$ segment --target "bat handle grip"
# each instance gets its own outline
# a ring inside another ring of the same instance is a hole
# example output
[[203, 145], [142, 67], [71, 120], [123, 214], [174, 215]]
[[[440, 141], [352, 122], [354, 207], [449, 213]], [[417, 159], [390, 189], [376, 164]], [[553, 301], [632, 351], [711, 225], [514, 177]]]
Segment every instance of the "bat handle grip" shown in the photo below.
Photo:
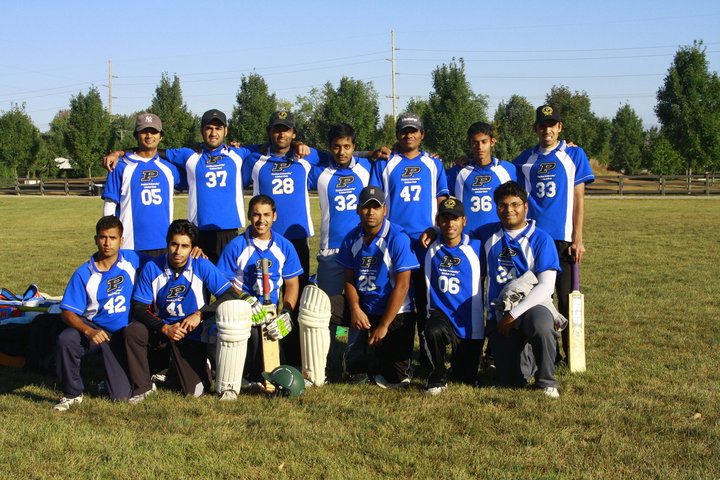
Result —
[[572, 264], [572, 291], [579, 291], [580, 286], [579, 265], [577, 262]]

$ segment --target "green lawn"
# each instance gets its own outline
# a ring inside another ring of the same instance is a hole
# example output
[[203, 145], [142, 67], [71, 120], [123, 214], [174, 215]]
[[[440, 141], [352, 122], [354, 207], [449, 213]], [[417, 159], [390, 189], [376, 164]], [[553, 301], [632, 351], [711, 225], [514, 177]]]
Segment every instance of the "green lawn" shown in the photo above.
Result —
[[[669, 478], [720, 478], [720, 331], [717, 287], [720, 198], [587, 198], [586, 243], [588, 251], [581, 269], [586, 302], [588, 371], [580, 375], [559, 371], [561, 398], [553, 401], [538, 392], [491, 387], [476, 389], [452, 384], [444, 395], [429, 398], [422, 394], [423, 378], [417, 378], [406, 392], [386, 391], [376, 387], [335, 384], [312, 390], [295, 400], [243, 395], [237, 403], [221, 404], [212, 396], [186, 400], [170, 385], [140, 405], [115, 404], [94, 394], [98, 378], [96, 365], [87, 365], [89, 395], [81, 406], [61, 415], [50, 410], [59, 393], [55, 379], [0, 366], [0, 478], [270, 478]], [[59, 295], [73, 270], [93, 253], [93, 227], [102, 210], [98, 198], [0, 198], [0, 254], [2, 270], [0, 285], [20, 293], [32, 281], [50, 294]], [[182, 198], [175, 209], [182, 215], [186, 207]]]

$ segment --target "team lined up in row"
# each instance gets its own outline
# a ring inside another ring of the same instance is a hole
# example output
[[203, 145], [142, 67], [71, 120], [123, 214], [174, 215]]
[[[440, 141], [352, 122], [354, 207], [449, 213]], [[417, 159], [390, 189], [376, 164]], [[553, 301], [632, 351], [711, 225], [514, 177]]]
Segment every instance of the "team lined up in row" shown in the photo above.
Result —
[[[523, 153], [513, 165], [493, 158], [490, 151], [495, 141], [489, 124], [474, 124], [467, 133], [474, 160], [468, 167], [450, 169], [447, 178], [441, 162], [419, 149], [425, 132], [419, 116], [406, 113], [397, 122], [398, 143], [395, 151], [373, 162], [354, 156], [354, 131], [345, 123], [329, 131], [329, 155], [293, 142], [296, 134], [291, 112], [275, 112], [268, 125], [269, 148], [263, 152], [261, 146], [234, 148], [222, 144], [227, 131], [225, 114], [213, 109], [202, 116], [203, 145], [199, 148], [160, 151], [169, 162], [158, 157], [157, 147], [163, 134], [159, 118], [150, 114], [139, 114], [136, 129], [137, 151], [126, 154], [109, 176], [103, 196], [106, 202], [105, 213], [120, 215], [126, 230], [126, 246], [158, 254], [165, 242], [164, 230], [172, 217], [172, 187], [188, 187], [188, 217], [200, 228], [199, 245], [216, 262], [223, 248], [244, 224], [242, 187], [252, 182], [255, 194], [266, 194], [274, 200], [278, 214], [272, 231], [289, 239], [299, 256], [302, 270], [307, 275], [309, 263], [308, 237], [313, 235], [307, 190], [318, 189], [322, 214], [321, 238], [318, 259], [318, 284], [332, 296], [342, 294], [349, 284], [356, 287], [361, 311], [372, 314], [370, 295], [377, 287], [377, 275], [372, 266], [387, 264], [386, 251], [360, 273], [349, 268], [348, 259], [336, 256], [343, 240], [358, 222], [357, 214], [367, 207], [359, 202], [363, 187], [375, 184], [383, 194], [382, 202], [374, 199], [387, 213], [388, 222], [410, 237], [417, 259], [422, 254], [417, 242], [424, 229], [435, 224], [439, 203], [452, 193], [468, 208], [466, 232], [498, 220], [493, 192], [500, 184], [518, 178], [530, 195], [527, 204], [532, 219], [554, 239], [562, 261], [580, 260], [585, 248], [582, 243], [582, 201], [584, 184], [594, 180], [586, 156], [580, 147], [571, 147], [558, 138], [563, 126], [556, 111], [548, 105], [538, 108], [536, 126], [540, 145]], [[472, 318], [477, 309], [471, 315], [452, 315], [452, 331], [456, 339], [482, 340], [484, 333]], [[424, 330], [427, 271], [418, 270], [413, 279], [419, 330]], [[461, 277], [440, 275], [441, 289], [452, 294]], [[356, 310], [351, 310], [352, 325], [360, 330], [372, 329], [375, 340], [377, 327], [357, 319]], [[287, 348], [285, 362], [299, 364], [297, 349]], [[534, 258], [513, 274], [508, 269], [505, 281], [533, 267]], [[409, 376], [399, 371], [387, 383], [402, 384]], [[405, 300], [397, 309], [381, 317], [413, 310]], [[105, 158], [111, 168], [124, 151]], [[387, 267], [391, 286], [395, 283], [394, 272]], [[350, 348], [358, 336], [351, 331]], [[456, 275], [469, 272], [463, 265]], [[257, 288], [245, 292], [258, 296]], [[391, 292], [383, 301], [393, 300]], [[559, 275], [561, 288], [566, 284]], [[467, 284], [480, 284], [473, 279]]]

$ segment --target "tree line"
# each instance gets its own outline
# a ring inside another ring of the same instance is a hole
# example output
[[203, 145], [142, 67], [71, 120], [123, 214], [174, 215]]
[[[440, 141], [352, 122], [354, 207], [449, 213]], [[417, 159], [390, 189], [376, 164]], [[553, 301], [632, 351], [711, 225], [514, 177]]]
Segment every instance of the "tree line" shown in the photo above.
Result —
[[[720, 171], [720, 80], [716, 72], [710, 72], [702, 40], [679, 48], [658, 91], [655, 112], [661, 126], [645, 130], [639, 116], [629, 104], [622, 105], [612, 119], [595, 116], [588, 93], [560, 85], [552, 87], [544, 100], [560, 109], [564, 124], [564, 137], [583, 147], [590, 157], [614, 170], [633, 175], [647, 171], [656, 174]], [[100, 159], [107, 151], [134, 147], [134, 115], [109, 115], [103, 105], [98, 89], [93, 87], [70, 98], [69, 109], [57, 112], [47, 132], [39, 132], [22, 105], [15, 104], [0, 116], [0, 177], [53, 177], [59, 174], [54, 158], [69, 157], [73, 176], [103, 175]], [[341, 122], [351, 123], [357, 131], [357, 149], [368, 150], [380, 144], [391, 145], [395, 140], [394, 120], [390, 114], [380, 118], [377, 91], [372, 83], [343, 77], [337, 86], [327, 83], [290, 102], [271, 93], [262, 75], [254, 73], [242, 77], [229, 121], [229, 139], [251, 144], [265, 142], [267, 119], [279, 108], [295, 111], [299, 140], [322, 149], [327, 143], [325, 135], [331, 125]], [[511, 161], [523, 150], [536, 144], [536, 137], [532, 129], [535, 106], [524, 97], [516, 95], [499, 104], [493, 118], [489, 120], [487, 96], [474, 92], [466, 78], [464, 62], [461, 58], [439, 66], [432, 72], [432, 89], [427, 98], [412, 98], [405, 110], [421, 114], [427, 130], [425, 148], [442, 156], [448, 165], [457, 158], [468, 155], [465, 131], [470, 124], [480, 120], [494, 124], [497, 140], [494, 156]], [[198, 116], [189, 111], [183, 99], [179, 77], [163, 73], [147, 111], [156, 114], [162, 119], [165, 132], [162, 146], [169, 148], [193, 145], [200, 141]]]

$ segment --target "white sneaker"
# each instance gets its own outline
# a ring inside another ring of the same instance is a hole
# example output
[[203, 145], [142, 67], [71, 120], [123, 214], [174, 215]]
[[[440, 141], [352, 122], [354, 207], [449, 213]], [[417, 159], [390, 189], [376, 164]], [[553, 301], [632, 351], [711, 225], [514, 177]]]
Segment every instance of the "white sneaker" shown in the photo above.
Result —
[[151, 381], [155, 383], [164, 383], [166, 380], [166, 374], [158, 373], [151, 375]]
[[447, 387], [447, 385], [440, 385], [442, 386], [430, 387], [426, 388], [425, 393], [428, 395], [432, 396], [439, 395], [446, 391]]
[[559, 398], [560, 396], [558, 389], [555, 387], [546, 387], [542, 389], [543, 393], [543, 394], [551, 398]]
[[78, 404], [82, 403], [83, 399], [83, 395], [81, 393], [79, 396], [71, 398], [63, 397], [60, 399], [58, 403], [54, 405], [52, 409], [55, 411], [66, 411], [74, 404]]
[[155, 383], [151, 383], [151, 389], [141, 394], [136, 395], [131, 397], [127, 402], [134, 405], [142, 402], [149, 396], [152, 394], [157, 392], [157, 389]]
[[376, 385], [383, 389], [390, 388], [399, 388], [408, 387], [411, 381], [410, 378], [405, 378], [398, 383], [391, 383], [386, 380], [382, 375], [378, 374], [374, 378]]
[[238, 395], [235, 391], [231, 390], [225, 390], [220, 394], [219, 401], [233, 401], [237, 400]]

